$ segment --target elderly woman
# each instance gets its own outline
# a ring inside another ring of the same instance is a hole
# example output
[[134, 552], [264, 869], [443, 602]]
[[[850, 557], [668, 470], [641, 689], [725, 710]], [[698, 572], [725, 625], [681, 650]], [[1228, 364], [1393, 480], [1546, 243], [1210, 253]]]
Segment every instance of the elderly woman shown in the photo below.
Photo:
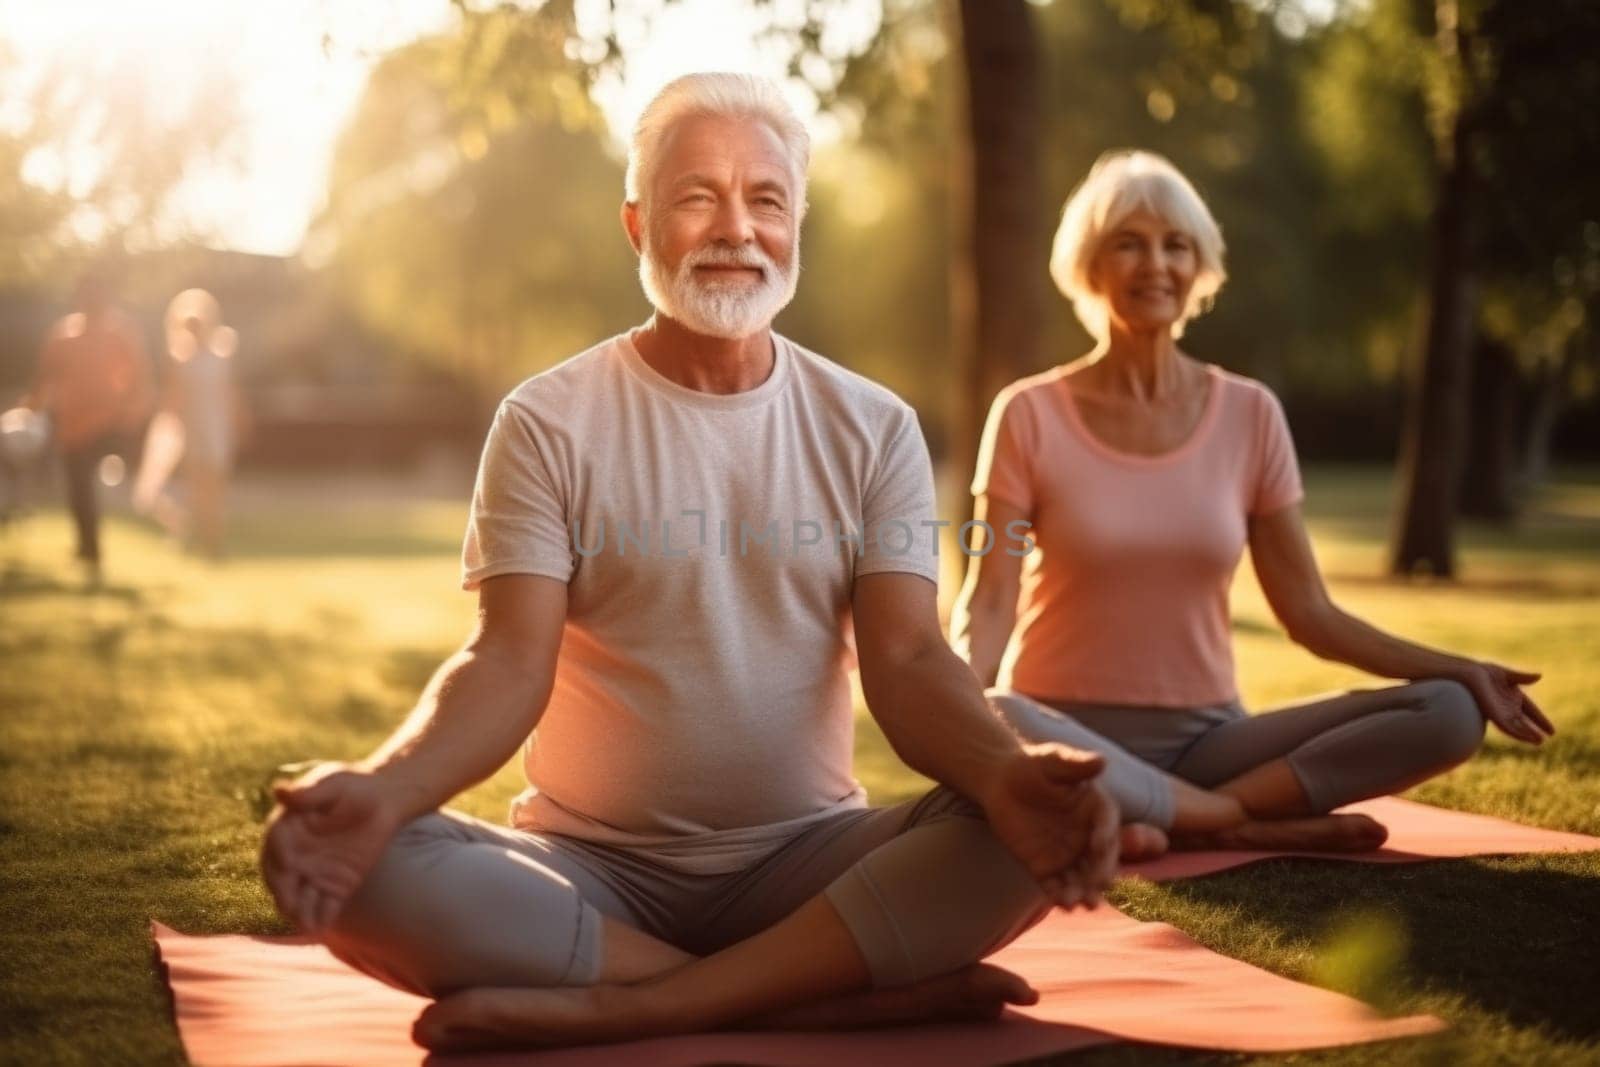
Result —
[[[1024, 736], [1096, 748], [1108, 756], [1108, 775], [1126, 820], [1178, 831], [1222, 828], [1240, 817], [1279, 821], [1280, 834], [1246, 841], [1359, 849], [1382, 843], [1384, 830], [1369, 820], [1325, 815], [1347, 803], [1403, 790], [1469, 759], [1479, 746], [1487, 717], [1513, 738], [1537, 745], [1554, 728], [1521, 689], [1538, 675], [1423, 647], [1380, 631], [1334, 605], [1319, 574], [1299, 507], [1303, 494], [1291, 437], [1279, 402], [1264, 385], [1188, 356], [1176, 343], [1187, 321], [1206, 309], [1225, 279], [1220, 229], [1189, 182], [1166, 160], [1142, 151], [1104, 155], [1066, 204], [1052, 253], [1051, 274], [1098, 345], [1086, 357], [1013, 383], [998, 395], [986, 427], [973, 486], [977, 516], [999, 530], [1025, 520], [1037, 547], [974, 556], [952, 620], [953, 639], [1003, 713]], [[1292, 639], [1318, 656], [1410, 684], [1351, 692], [1248, 715], [1238, 699], [1230, 641], [1228, 588], [1246, 542], [1267, 602]]]

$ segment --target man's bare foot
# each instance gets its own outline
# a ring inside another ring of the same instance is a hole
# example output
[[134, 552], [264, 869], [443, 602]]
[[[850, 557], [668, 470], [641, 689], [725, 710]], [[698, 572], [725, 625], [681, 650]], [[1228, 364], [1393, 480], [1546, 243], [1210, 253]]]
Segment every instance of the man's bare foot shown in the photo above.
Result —
[[1120, 858], [1123, 863], [1136, 862], [1156, 858], [1166, 853], [1169, 848], [1169, 840], [1167, 834], [1157, 827], [1148, 824], [1130, 823], [1122, 826], [1120, 833]]
[[736, 1025], [740, 1029], [840, 1030], [877, 1026], [903, 1025], [932, 1021], [996, 1019], [1009, 1004], [1030, 1005], [1038, 1001], [1038, 994], [1021, 976], [990, 964], [976, 964], [960, 970], [900, 988], [874, 990], [770, 1013]]
[[[413, 1025], [413, 1039], [432, 1051], [460, 1052], [511, 1048], [554, 1047], [630, 1040], [674, 1032], [677, 1028], [666, 1022], [649, 1023], [634, 1007], [632, 987], [599, 986], [584, 988], [478, 988], [452, 994], [427, 1007]], [[787, 1009], [735, 1024], [738, 1029], [834, 1030], [936, 1021], [996, 1019], [1008, 1004], [1029, 1005], [1038, 1001], [1038, 995], [1021, 976], [989, 964], [978, 964], [906, 987], [865, 992]]]
[[1172, 847], [1185, 850], [1229, 849], [1279, 851], [1360, 852], [1378, 849], [1387, 838], [1388, 830], [1369, 816], [1354, 814], [1331, 814], [1321, 816], [1276, 820], [1251, 820], [1230, 829], [1172, 836]]
[[556, 1047], [629, 1040], [661, 1032], [643, 1023], [630, 1008], [630, 988], [621, 986], [595, 986], [591, 987], [517, 988], [473, 988], [447, 996], [428, 1006], [413, 1024], [412, 1038], [420, 1045], [434, 1051], [459, 1052], [511, 1048]]

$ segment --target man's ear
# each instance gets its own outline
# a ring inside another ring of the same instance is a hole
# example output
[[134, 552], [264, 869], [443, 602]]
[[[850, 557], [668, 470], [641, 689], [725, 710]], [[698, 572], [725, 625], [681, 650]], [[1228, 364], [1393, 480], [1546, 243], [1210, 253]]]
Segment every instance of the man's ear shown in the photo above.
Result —
[[626, 200], [621, 206], [621, 223], [636, 254], [642, 254], [642, 223], [641, 214], [638, 203]]

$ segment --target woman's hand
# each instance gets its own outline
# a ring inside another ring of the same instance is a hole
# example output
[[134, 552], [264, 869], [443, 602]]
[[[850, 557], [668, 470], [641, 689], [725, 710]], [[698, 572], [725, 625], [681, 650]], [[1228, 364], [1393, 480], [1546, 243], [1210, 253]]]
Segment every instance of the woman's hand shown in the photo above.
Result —
[[1521, 688], [1540, 680], [1541, 674], [1511, 668], [1487, 661], [1469, 662], [1451, 676], [1469, 689], [1485, 716], [1510, 737], [1536, 745], [1555, 733], [1554, 725]]

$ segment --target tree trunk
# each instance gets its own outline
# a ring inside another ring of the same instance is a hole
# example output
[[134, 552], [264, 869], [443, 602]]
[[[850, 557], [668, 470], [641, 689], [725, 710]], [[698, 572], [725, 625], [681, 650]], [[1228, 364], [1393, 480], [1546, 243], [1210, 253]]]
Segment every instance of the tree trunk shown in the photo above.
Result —
[[1443, 577], [1454, 577], [1454, 523], [1461, 469], [1476, 302], [1472, 241], [1475, 191], [1469, 117], [1465, 110], [1456, 118], [1448, 160], [1443, 164], [1431, 238], [1430, 297], [1421, 373], [1413, 385], [1402, 445], [1400, 472], [1404, 501], [1391, 556], [1391, 573], [1403, 576], [1424, 572]]
[[1472, 351], [1473, 369], [1471, 377], [1469, 432], [1465, 451], [1466, 461], [1459, 510], [1465, 516], [1504, 523], [1514, 518], [1518, 511], [1518, 417], [1523, 383], [1512, 351], [1502, 342], [1482, 337]]
[[1570, 392], [1569, 379], [1577, 362], [1578, 348], [1576, 343], [1569, 341], [1561, 362], [1552, 368], [1544, 368], [1537, 377], [1533, 388], [1521, 443], [1519, 481], [1524, 491], [1531, 494], [1544, 484], [1549, 474], [1551, 441], [1555, 427]]
[[1044, 321], [1047, 268], [1039, 187], [1041, 118], [1039, 45], [1027, 0], [957, 0], [966, 87], [966, 144], [956, 153], [954, 182], [955, 250], [951, 271], [952, 342], [961, 385], [950, 457], [964, 477], [971, 477], [983, 422], [993, 397], [1004, 385], [1036, 369]]

